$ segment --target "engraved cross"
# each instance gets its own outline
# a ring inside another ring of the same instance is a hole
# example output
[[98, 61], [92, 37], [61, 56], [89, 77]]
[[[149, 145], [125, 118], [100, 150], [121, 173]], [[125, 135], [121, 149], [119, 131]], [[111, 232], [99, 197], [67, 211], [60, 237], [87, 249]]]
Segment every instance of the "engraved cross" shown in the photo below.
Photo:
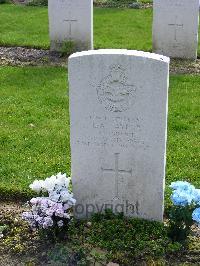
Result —
[[177, 32], [180, 27], [183, 27], [183, 24], [179, 24], [177, 21], [177, 17], [176, 15], [175, 22], [176, 23], [167, 24], [170, 26], [174, 28], [175, 26], [174, 36], [174, 40], [177, 41]]
[[69, 20], [64, 20], [64, 22], [68, 22], [69, 24], [69, 38], [71, 38], [72, 34], [72, 24], [73, 22], [77, 22], [77, 20], [75, 19], [67, 19]]
[[118, 198], [119, 198], [119, 182], [120, 174], [130, 174], [128, 175], [132, 176], [132, 169], [128, 170], [123, 170], [119, 169], [119, 153], [116, 153], [114, 154], [115, 158], [115, 165], [114, 169], [110, 168], [112, 169], [103, 169], [105, 168], [101, 167], [102, 172], [115, 173], [115, 197]]

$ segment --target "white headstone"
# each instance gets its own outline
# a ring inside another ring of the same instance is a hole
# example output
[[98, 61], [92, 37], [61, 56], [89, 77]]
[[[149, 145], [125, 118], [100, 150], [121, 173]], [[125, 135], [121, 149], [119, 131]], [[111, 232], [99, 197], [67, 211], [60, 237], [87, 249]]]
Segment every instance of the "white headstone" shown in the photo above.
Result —
[[67, 41], [73, 41], [76, 47], [76, 51], [80, 51], [93, 49], [93, 0], [48, 0], [49, 24], [50, 38], [51, 46], [51, 50], [59, 50], [63, 43]]
[[154, 0], [153, 7], [154, 12], [153, 25], [153, 51], [160, 54], [175, 58], [196, 59], [197, 57], [198, 38], [199, 8], [199, 0]]
[[76, 53], [69, 57], [69, 72], [71, 136], [71, 147], [72, 179], [74, 195], [77, 200], [75, 213], [78, 218], [88, 217], [95, 212], [101, 212], [105, 209], [112, 209], [114, 213], [121, 212], [130, 217], [139, 217], [161, 221], [163, 217], [163, 206], [165, 165], [167, 114], [169, 58], [154, 54], [139, 51], [117, 50], [110, 49]]

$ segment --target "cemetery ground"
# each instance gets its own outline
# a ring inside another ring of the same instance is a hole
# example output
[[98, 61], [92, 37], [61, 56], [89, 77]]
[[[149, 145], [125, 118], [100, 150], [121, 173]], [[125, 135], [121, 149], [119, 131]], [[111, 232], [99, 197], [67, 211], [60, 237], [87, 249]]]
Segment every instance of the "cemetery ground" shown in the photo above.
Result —
[[[0, 195], [1, 201], [9, 201], [14, 202], [28, 199], [31, 195], [28, 186], [35, 178], [44, 178], [59, 171], [70, 173], [69, 125], [68, 102], [68, 93], [66, 89], [66, 69], [59, 67], [16, 67], [6, 66], [1, 69], [1, 170]], [[0, 225], [5, 224], [9, 225], [8, 234], [0, 252], [7, 253], [7, 249], [14, 254], [25, 254], [19, 257], [15, 256], [12, 260], [32, 261], [36, 263], [43, 261], [43, 265], [49, 260], [55, 260], [59, 258], [63, 261], [81, 256], [86, 259], [85, 251], [92, 250], [91, 258], [103, 262], [106, 256], [127, 266], [134, 257], [139, 264], [145, 259], [151, 263], [151, 254], [155, 263], [155, 257], [161, 257], [157, 261], [163, 261], [162, 254], [164, 246], [168, 244], [167, 259], [169, 263], [174, 260], [173, 251], [180, 247], [168, 243], [168, 239], [164, 237], [166, 232], [159, 224], [126, 222], [126, 234], [123, 226], [124, 222], [121, 218], [114, 220], [109, 218], [92, 221], [92, 225], [82, 224], [76, 227], [79, 232], [75, 232], [72, 239], [73, 247], [62, 245], [55, 246], [48, 244], [49, 250], [47, 255], [46, 248], [46, 243], [39, 241], [38, 236], [30, 233], [27, 227], [23, 227], [24, 223], [20, 221], [19, 214], [22, 210], [21, 203], [18, 205], [11, 203], [1, 208]], [[167, 186], [176, 179], [185, 178], [199, 187], [198, 171], [199, 167], [198, 138], [199, 126], [199, 104], [200, 76], [194, 75], [172, 75], [170, 81], [168, 146], [167, 171]], [[198, 238], [194, 245], [190, 245], [192, 250], [184, 256], [181, 252], [182, 260], [196, 263], [199, 261]], [[169, 192], [167, 188], [166, 199], [166, 207], [170, 205], [169, 200]], [[10, 260], [7, 255], [4, 261]], [[113, 244], [113, 234], [116, 238]], [[81, 245], [83, 250], [79, 249]], [[149, 225], [149, 233], [147, 230]]]
[[[137, 10], [133, 9], [110, 9], [96, 8], [94, 11], [94, 33], [95, 49], [106, 48], [116, 48], [139, 49], [148, 51], [151, 50], [151, 33], [152, 13], [152, 9]], [[0, 46], [20, 46], [42, 48], [46, 49], [49, 48], [48, 21], [47, 8], [43, 7], [32, 7], [8, 5], [0, 5], [1, 14], [0, 21], [1, 26], [0, 33]], [[146, 38], [147, 42], [142, 41]]]
[[[163, 225], [139, 220], [127, 220], [120, 216], [115, 218], [110, 212], [103, 216], [96, 216], [89, 222], [84, 221], [80, 222], [74, 221], [69, 230], [69, 239], [59, 244], [53, 244], [46, 240], [40, 240], [38, 233], [32, 233], [20, 218], [20, 214], [24, 208], [22, 203], [32, 196], [28, 186], [35, 178], [44, 178], [58, 172], [70, 172], [69, 122], [67, 81], [66, 68], [62, 67], [66, 60], [55, 55], [51, 58], [46, 50], [49, 46], [48, 33], [47, 8], [39, 7], [25, 7], [10, 5], [0, 5], [0, 45], [6, 47], [19, 46], [44, 49], [43, 51], [31, 50], [34, 55], [30, 56], [29, 50], [22, 50], [27, 56], [19, 52], [18, 57], [9, 54], [5, 56], [5, 49], [11, 48], [1, 48], [0, 89], [0, 106], [1, 120], [0, 143], [1, 147], [0, 158], [0, 229], [5, 225], [5, 238], [0, 238], [0, 265], [89, 265], [105, 265], [111, 261], [124, 265], [199, 265], [200, 257], [200, 242], [194, 227], [193, 234], [186, 245], [171, 242]], [[165, 223], [167, 223], [170, 191], [168, 187], [171, 182], [182, 179], [190, 182], [200, 188], [199, 173], [199, 140], [200, 123], [199, 116], [200, 86], [199, 63], [191, 63], [187, 61], [178, 60], [173, 62], [170, 78], [169, 101], [168, 134], [167, 161], [165, 207]], [[94, 20], [95, 48], [124, 48], [151, 51], [151, 31], [152, 9], [139, 10], [125, 9], [95, 9]], [[35, 53], [44, 53], [42, 57], [35, 58]], [[57, 67], [49, 66], [56, 63]]]

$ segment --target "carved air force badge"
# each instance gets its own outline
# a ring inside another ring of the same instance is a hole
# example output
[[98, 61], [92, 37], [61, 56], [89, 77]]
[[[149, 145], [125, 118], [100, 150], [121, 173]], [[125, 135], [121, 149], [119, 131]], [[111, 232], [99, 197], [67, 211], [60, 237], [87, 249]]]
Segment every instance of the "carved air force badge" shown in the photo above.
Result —
[[125, 70], [119, 65], [114, 65], [110, 67], [109, 75], [102, 79], [102, 80], [98, 86], [97, 89], [98, 98], [100, 102], [108, 111], [115, 112], [122, 112], [128, 110], [131, 104], [135, 94], [136, 88], [136, 87], [137, 86], [128, 84], [127, 79], [128, 79], [125, 73]]

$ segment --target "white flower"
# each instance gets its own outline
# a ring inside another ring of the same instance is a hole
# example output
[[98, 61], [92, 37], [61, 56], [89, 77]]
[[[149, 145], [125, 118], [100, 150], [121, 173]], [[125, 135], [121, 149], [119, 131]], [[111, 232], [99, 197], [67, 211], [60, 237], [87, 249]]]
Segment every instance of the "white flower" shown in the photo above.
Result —
[[34, 191], [38, 193], [42, 191], [44, 186], [44, 181], [42, 180], [35, 180], [29, 187]]
[[72, 197], [69, 199], [68, 204], [72, 206], [76, 204], [76, 199], [73, 198], [73, 193], [72, 195], [71, 193]]
[[49, 192], [49, 196], [50, 200], [55, 201], [53, 202], [58, 202], [60, 198], [60, 194], [59, 194], [54, 191], [53, 190], [50, 194]]
[[60, 187], [64, 187], [65, 185], [65, 178], [63, 177], [61, 177], [57, 179], [56, 184], [56, 185]]
[[67, 178], [66, 174], [63, 174], [59, 173], [55, 176], [57, 177], [56, 184], [61, 187], [65, 187], [68, 188], [69, 183], [68, 176]]
[[65, 179], [65, 187], [68, 189], [70, 181], [70, 178], [69, 177]]
[[61, 194], [61, 201], [64, 203], [71, 199], [71, 194], [66, 190], [64, 191], [62, 191]]
[[44, 188], [48, 191], [50, 191], [54, 189], [56, 182], [57, 178], [56, 180], [56, 176], [52, 176], [50, 177], [45, 179], [44, 182]]

